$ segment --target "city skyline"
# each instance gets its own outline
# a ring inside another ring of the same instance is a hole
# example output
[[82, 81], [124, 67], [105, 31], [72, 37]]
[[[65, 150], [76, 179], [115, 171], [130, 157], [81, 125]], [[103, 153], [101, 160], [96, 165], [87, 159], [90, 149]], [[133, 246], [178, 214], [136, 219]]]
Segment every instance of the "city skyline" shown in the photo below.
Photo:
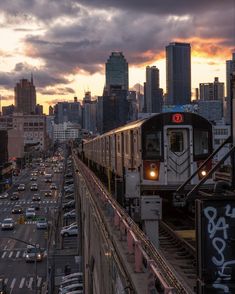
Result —
[[18, 3], [9, 2], [0, 4], [1, 11], [0, 18], [1, 27], [0, 32], [2, 41], [0, 47], [1, 66], [0, 77], [0, 94], [2, 98], [2, 106], [13, 103], [14, 97], [14, 86], [19, 80], [24, 78], [29, 79], [32, 71], [37, 94], [37, 102], [44, 105], [46, 112], [49, 105], [54, 105], [57, 101], [70, 100], [75, 96], [82, 100], [85, 91], [89, 89], [93, 96], [101, 95], [105, 84], [105, 63], [112, 51], [122, 51], [129, 65], [129, 86], [145, 82], [145, 67], [155, 65], [160, 71], [160, 86], [166, 93], [166, 71], [165, 48], [171, 41], [187, 42], [191, 44], [192, 56], [192, 93], [199, 83], [213, 82], [215, 76], [222, 82], [226, 82], [226, 60], [231, 59], [234, 48], [234, 29], [233, 24], [234, 8], [233, 1], [214, 1], [212, 6], [211, 1], [199, 1], [195, 3], [189, 3], [183, 0], [174, 5], [174, 0], [163, 3], [148, 0], [145, 4], [140, 1], [108, 1], [104, 0], [88, 1], [60, 1], [48, 3], [44, 1], [23, 1]]

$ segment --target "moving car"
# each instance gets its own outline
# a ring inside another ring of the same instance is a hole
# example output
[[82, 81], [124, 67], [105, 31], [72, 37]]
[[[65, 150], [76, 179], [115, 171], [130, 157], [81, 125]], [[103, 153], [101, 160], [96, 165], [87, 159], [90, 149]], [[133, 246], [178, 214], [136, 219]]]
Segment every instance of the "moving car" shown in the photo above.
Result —
[[78, 234], [78, 226], [77, 224], [73, 224], [66, 227], [63, 227], [61, 230], [60, 234], [62, 234], [60, 235], [64, 237], [69, 236], [77, 236]]
[[43, 255], [39, 247], [34, 246], [30, 245], [27, 245], [27, 247], [25, 253], [25, 261], [28, 262], [42, 261]]
[[38, 189], [38, 185], [35, 183], [33, 183], [30, 188], [31, 191], [37, 191]]
[[32, 198], [32, 201], [40, 201], [41, 199], [39, 195], [40, 194], [34, 194]]
[[52, 174], [46, 174], [45, 173], [44, 178], [45, 183], [51, 183], [52, 181]]
[[10, 198], [12, 200], [19, 200], [19, 193], [17, 192], [13, 192], [13, 193]]
[[47, 229], [48, 227], [48, 223], [46, 219], [44, 218], [39, 220], [38, 220], [36, 224], [37, 229]]
[[51, 190], [48, 190], [44, 191], [44, 196], [47, 197], [51, 197], [52, 195], [52, 191]]
[[26, 209], [26, 213], [25, 214], [27, 218], [35, 217], [36, 215], [35, 208], [31, 207]]
[[18, 191], [25, 191], [25, 184], [19, 184], [18, 189]]
[[35, 209], [35, 211], [36, 211], [40, 210], [40, 206], [38, 202], [35, 202], [31, 204], [31, 207]]
[[1, 228], [2, 230], [6, 230], [8, 229], [13, 230], [14, 228], [14, 222], [12, 218], [6, 218], [2, 221]]
[[7, 199], [9, 196], [10, 195], [6, 192], [5, 192], [1, 194], [0, 195], [0, 199]]
[[50, 189], [53, 190], [57, 190], [57, 187], [55, 183], [53, 183], [50, 185]]
[[12, 214], [22, 214], [23, 212], [23, 208], [19, 205], [15, 205], [13, 209], [12, 210]]
[[37, 181], [37, 178], [34, 176], [33, 175], [30, 179], [30, 181]]

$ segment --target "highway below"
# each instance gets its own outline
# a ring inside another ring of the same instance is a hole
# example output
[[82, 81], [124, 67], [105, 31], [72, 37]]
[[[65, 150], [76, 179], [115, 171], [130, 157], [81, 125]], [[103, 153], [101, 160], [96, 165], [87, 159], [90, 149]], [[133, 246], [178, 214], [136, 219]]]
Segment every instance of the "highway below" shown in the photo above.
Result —
[[[0, 276], [4, 276], [7, 287], [8, 293], [20, 294], [37, 293], [35, 286], [37, 282], [38, 294], [46, 279], [47, 271], [47, 245], [48, 233], [47, 229], [37, 229], [36, 224], [36, 219], [42, 217], [46, 217], [49, 223], [52, 223], [54, 211], [58, 205], [59, 193], [61, 186], [63, 174], [61, 172], [53, 175], [52, 182], [56, 184], [59, 189], [53, 191], [52, 197], [45, 197], [43, 190], [49, 190], [50, 183], [45, 183], [43, 175], [38, 174], [35, 181], [30, 180], [32, 171], [37, 168], [23, 170], [19, 176], [15, 178], [15, 182], [12, 188], [8, 191], [9, 195], [8, 199], [0, 199], [0, 224], [6, 218], [13, 218], [15, 226], [13, 230], [0, 230]], [[27, 244], [38, 244], [43, 254], [43, 258], [41, 262], [31, 262], [27, 263], [25, 259]], [[20, 223], [20, 216], [22, 220], [22, 215], [18, 214], [13, 214], [12, 210], [16, 204], [22, 207], [24, 216], [27, 208], [32, 207], [36, 202], [39, 206], [39, 210], [36, 210], [36, 218], [25, 219], [24, 223]], [[10, 197], [13, 192], [17, 191], [18, 184], [25, 184], [25, 191], [19, 192], [19, 200], [11, 200]], [[31, 191], [30, 188], [32, 183], [38, 183], [38, 191]], [[32, 201], [33, 194], [39, 194], [42, 199], [39, 201]], [[46, 168], [46, 173], [53, 173], [51, 168]]]

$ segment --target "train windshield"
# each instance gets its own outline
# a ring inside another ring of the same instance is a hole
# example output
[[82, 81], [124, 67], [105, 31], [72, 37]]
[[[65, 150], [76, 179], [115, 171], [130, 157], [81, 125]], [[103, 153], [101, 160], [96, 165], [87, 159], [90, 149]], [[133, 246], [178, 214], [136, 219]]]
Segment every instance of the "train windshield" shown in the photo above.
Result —
[[159, 131], [160, 132], [150, 133], [146, 134], [145, 139], [145, 158], [148, 159], [154, 159], [159, 157], [160, 155], [161, 157], [161, 132]]
[[184, 150], [184, 135], [182, 131], [181, 130], [179, 131], [171, 131], [170, 134], [170, 150], [173, 152], [183, 152]]
[[204, 155], [208, 154], [209, 150], [209, 136], [208, 131], [195, 129], [194, 132], [194, 155], [197, 156]]

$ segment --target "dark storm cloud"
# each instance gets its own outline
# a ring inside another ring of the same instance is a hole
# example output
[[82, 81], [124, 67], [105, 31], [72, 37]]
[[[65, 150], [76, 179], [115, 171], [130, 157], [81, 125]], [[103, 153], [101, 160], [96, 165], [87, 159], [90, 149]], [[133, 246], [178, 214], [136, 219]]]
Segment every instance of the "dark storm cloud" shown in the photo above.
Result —
[[[164, 57], [165, 46], [170, 42], [177, 39], [184, 40], [197, 39], [193, 44], [197, 42], [200, 48], [199, 39], [212, 39], [211, 44], [207, 43], [204, 50], [208, 49], [208, 54], [216, 55], [216, 52], [220, 53], [223, 46], [234, 46], [234, 41], [231, 33], [233, 29], [231, 22], [233, 11], [219, 11], [213, 10], [201, 12], [200, 17], [196, 15], [172, 16], [145, 14], [141, 14], [137, 11], [131, 12], [114, 12], [109, 18], [101, 13], [97, 13], [89, 16], [83, 7], [83, 12], [76, 21], [69, 25], [59, 24], [53, 27], [43, 36], [28, 36], [25, 41], [28, 47], [27, 56], [42, 58], [46, 63], [48, 67], [65, 74], [71, 73], [84, 72], [93, 73], [103, 71], [103, 66], [111, 51], [123, 51], [129, 63], [133, 65], [145, 64], [154, 60]], [[213, 43], [217, 39], [222, 39], [216, 41], [218, 44]]]
[[[204, 51], [211, 56], [219, 55], [224, 49], [231, 50], [235, 43], [234, 38], [234, 27], [233, 23], [234, 13], [233, 0], [200, 0], [196, 1], [184, 0], [167, 0], [163, 1], [157, 0], [69, 0], [18, 0], [0, 1], [0, 8], [11, 27], [15, 25], [15, 31], [26, 32], [30, 33], [22, 40], [25, 44], [25, 53], [28, 57], [43, 60], [44, 65], [39, 68], [35, 68], [20, 62], [15, 67], [14, 72], [7, 74], [0, 73], [0, 86], [5, 82], [8, 88], [10, 79], [14, 78], [14, 82], [33, 71], [35, 78], [35, 83], [42, 92], [49, 94], [56, 90], [42, 88], [45, 87], [71, 83], [64, 76], [70, 74], [104, 72], [104, 65], [111, 51], [123, 51], [126, 58], [130, 65], [140, 65], [152, 62], [164, 57], [165, 46], [172, 41], [178, 40], [191, 42], [193, 51]], [[28, 25], [32, 23], [41, 24], [34, 29]], [[27, 24], [23, 27], [16, 27], [17, 23]], [[59, 92], [64, 93], [65, 89]]]
[[40, 89], [44, 89], [44, 87], [57, 85], [60, 84], [69, 84], [71, 81], [65, 78], [61, 75], [59, 75], [45, 68], [41, 69], [39, 69], [26, 63], [17, 63], [15, 66], [14, 70], [11, 72], [0, 72], [0, 86], [4, 86], [7, 89], [12, 90], [16, 84], [19, 80], [24, 78], [29, 79], [31, 78], [31, 73], [33, 74], [34, 82], [35, 86], [40, 93]]
[[6, 25], [31, 22], [33, 19], [31, 18], [36, 18], [42, 21], [49, 21], [55, 18], [63, 16], [68, 16], [72, 17], [78, 14], [80, 10], [78, 3], [78, 1], [68, 0], [20, 0], [22, 1], [17, 0], [10, 0], [6, 1], [0, 1], [0, 10], [4, 12], [7, 21]]

